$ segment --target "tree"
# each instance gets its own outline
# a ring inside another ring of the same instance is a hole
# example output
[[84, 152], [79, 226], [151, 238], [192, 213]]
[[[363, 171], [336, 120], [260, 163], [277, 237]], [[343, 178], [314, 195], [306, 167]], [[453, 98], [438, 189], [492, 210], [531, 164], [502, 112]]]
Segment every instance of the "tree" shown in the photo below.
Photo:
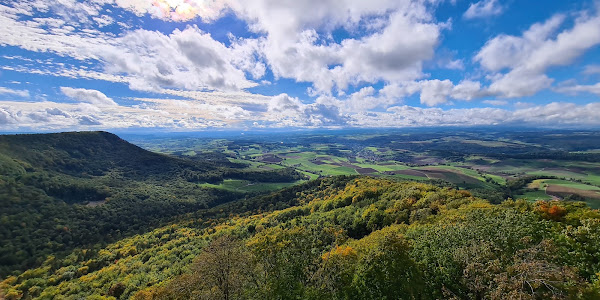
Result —
[[242, 241], [230, 236], [221, 236], [216, 238], [199, 254], [191, 268], [191, 272], [177, 277], [168, 284], [154, 292], [138, 293], [134, 299], [158, 299], [162, 300], [189, 299], [223, 300], [244, 299], [243, 294], [245, 285], [249, 284], [251, 265], [249, 260], [250, 255]]
[[230, 236], [223, 236], [217, 238], [211, 242], [198, 257], [193, 267], [194, 274], [201, 288], [202, 298], [230, 300], [239, 298], [243, 287], [248, 278], [250, 269], [249, 264], [249, 253], [242, 242]]
[[578, 293], [577, 288], [584, 285], [583, 281], [577, 274], [575, 268], [568, 266], [559, 266], [553, 262], [556, 251], [555, 247], [549, 240], [545, 240], [531, 248], [516, 251], [514, 258], [514, 263], [507, 268], [506, 271], [496, 276], [492, 285], [496, 288], [491, 290], [490, 298], [495, 299], [566, 299], [573, 298]]
[[353, 299], [416, 299], [425, 293], [424, 284], [421, 273], [414, 261], [410, 258], [409, 253], [410, 248], [408, 242], [401, 236], [392, 232], [386, 232], [386, 230], [382, 230], [374, 233], [361, 241], [366, 247], [361, 251], [363, 253], [357, 263], [352, 285], [356, 293]]

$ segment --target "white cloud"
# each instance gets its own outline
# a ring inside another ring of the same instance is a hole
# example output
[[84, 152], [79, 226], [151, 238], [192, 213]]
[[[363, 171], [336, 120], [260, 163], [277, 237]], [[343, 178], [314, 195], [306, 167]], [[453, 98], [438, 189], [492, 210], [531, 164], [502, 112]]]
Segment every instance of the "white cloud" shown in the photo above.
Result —
[[[554, 81], [544, 73], [551, 67], [567, 65], [586, 51], [600, 43], [600, 17], [597, 13], [592, 16], [585, 14], [576, 19], [572, 27], [555, 34], [565, 20], [564, 15], [556, 15], [545, 22], [532, 25], [521, 37], [502, 35], [498, 36], [487, 42], [475, 57], [475, 61], [479, 62], [487, 71], [499, 72], [488, 76], [492, 81], [488, 91], [493, 94], [509, 98], [531, 96], [541, 90], [549, 87]], [[507, 68], [508, 73], [500, 73]]]
[[481, 90], [481, 86], [480, 82], [476, 81], [466, 80], [462, 80], [458, 85], [454, 86], [450, 95], [453, 99], [470, 101], [476, 98], [481, 97], [487, 94]]
[[88, 89], [78, 88], [64, 87], [60, 87], [61, 92], [68, 97], [78, 101], [83, 102], [89, 103], [98, 106], [116, 106], [117, 104], [112, 99], [108, 97], [100, 91]]
[[483, 103], [489, 104], [495, 106], [504, 106], [508, 105], [508, 101], [504, 100], [484, 100]]
[[459, 59], [454, 59], [456, 60], [450, 60], [446, 62], [443, 66], [445, 68], [453, 70], [464, 70], [465, 67], [464, 66], [463, 60]]
[[458, 85], [454, 85], [450, 80], [444, 80], [442, 81], [436, 79], [432, 80], [421, 81], [421, 92], [420, 99], [422, 104], [426, 104], [428, 106], [435, 106], [441, 104], [447, 103], [449, 97], [453, 99], [470, 101], [471, 100], [482, 95], [480, 83], [478, 82], [467, 80], [461, 81]]
[[531, 96], [543, 89], [550, 87], [554, 80], [544, 74], [540, 74], [539, 72], [532, 71], [521, 68], [517, 68], [508, 73], [498, 77], [498, 79], [494, 80], [487, 90], [492, 94], [510, 98], [515, 98], [527, 96]]
[[0, 5], [0, 42], [0, 46], [14, 46], [37, 52], [49, 52], [62, 56], [68, 56], [81, 61], [95, 61], [97, 66], [104, 66], [104, 76], [92, 73], [98, 71], [86, 70], [71, 70], [70, 75], [84, 77], [89, 74], [99, 79], [105, 78], [128, 82], [131, 89], [144, 90], [158, 90], [162, 88], [178, 88], [190, 90], [238, 90], [258, 85], [246, 79], [244, 70], [256, 78], [262, 77], [266, 69], [265, 65], [257, 61], [256, 51], [258, 47], [258, 41], [250, 40], [234, 41], [229, 48], [195, 26], [190, 26], [183, 30], [176, 29], [169, 35], [147, 30], [135, 30], [118, 37], [108, 33], [87, 29], [78, 31], [64, 30], [64, 23], [53, 24], [60, 30], [45, 27], [49, 20], [21, 21], [22, 11], [11, 7]]
[[[424, 2], [419, 1], [363, 0], [326, 1], [312, 0], [310, 1], [241, 1], [231, 5], [232, 9], [242, 18], [249, 22], [251, 30], [266, 34], [266, 38], [261, 42], [261, 51], [276, 77], [282, 77], [313, 83], [313, 90], [318, 94], [330, 94], [333, 89], [344, 90], [350, 85], [356, 85], [362, 82], [374, 83], [380, 80], [393, 81], [413, 80], [422, 77], [422, 62], [431, 59], [438, 41], [442, 24], [435, 23]], [[381, 26], [369, 31], [366, 36], [334, 42], [331, 38], [331, 31], [340, 27], [351, 31], [358, 28], [366, 18], [380, 20]]]
[[[564, 86], [556, 88], [554, 90], [561, 93], [571, 94], [573, 95], [581, 93], [591, 93], [600, 96], [600, 83], [597, 83], [593, 85], [580, 85]], [[598, 113], [600, 116], [600, 111]]]
[[596, 74], [600, 74], [600, 65], [587, 65], [582, 73], [588, 75]]
[[203, 21], [208, 22], [218, 19], [227, 7], [227, 1], [223, 0], [115, 0], [116, 4], [126, 9], [130, 10], [139, 15], [148, 14], [156, 18], [169, 21], [187, 21], [199, 16]]
[[[86, 128], [166, 127], [179, 128], [202, 128], [216, 126], [237, 126], [256, 122], [257, 126], [397, 126], [478, 125], [511, 123], [570, 124], [569, 120], [557, 113], [560, 109], [570, 110], [565, 115], [585, 124], [595, 124], [588, 110], [598, 110], [598, 105], [563, 104], [519, 106], [512, 110], [496, 108], [448, 109], [401, 106], [405, 98], [418, 93], [423, 106], [435, 106], [487, 96], [518, 97], [532, 95], [551, 86], [554, 81], [546, 73], [549, 68], [569, 64], [586, 51], [600, 43], [600, 18], [596, 13], [582, 12], [571, 22], [566, 15], [558, 15], [531, 27], [520, 35], [499, 35], [489, 40], [473, 58], [482, 68], [468, 78], [485, 78], [486, 87], [474, 80], [453, 81], [424, 73], [426, 66], [463, 70], [466, 64], [450, 50], [446, 56], [435, 54], [444, 30], [451, 30], [451, 20], [438, 22], [433, 11], [440, 0], [308, 0], [304, 1], [238, 0], [64, 0], [52, 2], [40, 0], [25, 0], [0, 5], [0, 46], [10, 46], [53, 55], [49, 60], [22, 58], [24, 64], [10, 63], [0, 69], [44, 75], [102, 80], [128, 84], [131, 89], [157, 93], [147, 98], [132, 98], [139, 104], [122, 107], [100, 91], [62, 87], [61, 92], [79, 102], [73, 103], [35, 102], [0, 102], [0, 123], [33, 127], [62, 128], [82, 126]], [[119, 23], [121, 16], [104, 14], [109, 5], [116, 5], [140, 15], [146, 14], [167, 21], [188, 21], [198, 17], [204, 22], [211, 22], [230, 12], [248, 23], [253, 38], [239, 38], [230, 34], [228, 42], [220, 42], [194, 25], [164, 33], [140, 29], [113, 34], [104, 32], [102, 27]], [[284, 94], [271, 97], [249, 93], [245, 90], [265, 81], [265, 74], [273, 73], [275, 84], [280, 77], [310, 84], [308, 94], [316, 101], [306, 101]], [[464, 18], [488, 17], [502, 13], [503, 8], [498, 0], [484, 0], [471, 4]], [[572, 82], [554, 89], [559, 92], [574, 94], [585, 92], [600, 94], [598, 85], [578, 85]], [[0, 87], [0, 94], [28, 97], [27, 91], [18, 91]], [[505, 107], [509, 102], [502, 100], [487, 100], [482, 103]], [[587, 75], [600, 73], [597, 66], [591, 65], [582, 72]], [[344, 30], [349, 34], [339, 41], [338, 30]], [[178, 97], [186, 99], [164, 99], [156, 94]], [[36, 12], [44, 12], [40, 18]]]
[[484, 18], [498, 15], [502, 13], [504, 9], [500, 4], [498, 0], [482, 0], [475, 3], [471, 3], [468, 9], [463, 15], [464, 19]]
[[[21, 10], [2, 5], [0, 5], [0, 41], [0, 46], [14, 46], [22, 48], [26, 50], [40, 52], [53, 52], [63, 56], [68, 56], [78, 59], [97, 59], [96, 50], [102, 48], [107, 44], [107, 40], [112, 40], [111, 36], [94, 30], [85, 32], [53, 31], [53, 27], [45, 28], [44, 27], [48, 20], [38, 20], [22, 21], [18, 19], [23, 13]], [[62, 26], [59, 21], [55, 26]]]
[[141, 104], [133, 107], [117, 106], [105, 106], [100, 109], [88, 103], [24, 102], [0, 101], [0, 129], [9, 130], [21, 129], [44, 130], [127, 128], [146, 128], [195, 129], [211, 127], [242, 127], [254, 123], [266, 127], [340, 127], [344, 126], [365, 127], [445, 126], [501, 125], [506, 124], [560, 126], [568, 125], [579, 126], [599, 126], [600, 120], [596, 115], [600, 108], [600, 103], [592, 103], [585, 105], [578, 105], [571, 103], [551, 103], [547, 105], [521, 105], [515, 110], [492, 108], [450, 109], [413, 107], [409, 106], [393, 106], [382, 112], [342, 113], [335, 98], [323, 97], [311, 104], [303, 104], [299, 99], [282, 94], [271, 98], [266, 112], [248, 112], [237, 106], [209, 105], [193, 100], [153, 99], [137, 99]]
[[186, 91], [178, 90], [164, 89], [157, 92], [162, 94], [182, 97], [201, 101], [206, 103], [217, 104], [229, 104], [243, 106], [266, 106], [271, 97], [258, 94], [254, 94], [242, 91], [238, 92], [223, 92], [213, 91], [209, 92], [193, 91]]
[[113, 0], [64, 0], [56, 1], [34, 0], [22, 0], [11, 3], [12, 8], [20, 14], [35, 17], [36, 13], [49, 14], [53, 16], [52, 18], [34, 18], [32, 24], [38, 23], [43, 23], [55, 29], [62, 27], [66, 25], [79, 28], [87, 28], [95, 25], [102, 27], [113, 23], [114, 21], [111, 17], [105, 14], [101, 14], [102, 9], [105, 4], [111, 4]]
[[452, 92], [453, 86], [452, 82], [449, 80], [445, 80], [441, 81], [436, 79], [432, 80], [429, 80], [422, 83], [420, 98], [420, 102], [428, 106], [434, 106], [448, 102], [447, 101], [447, 96]]
[[177, 116], [192, 116], [198, 119], [203, 119], [218, 120], [226, 123], [233, 124], [252, 119], [251, 118], [255, 115], [239, 106], [234, 105], [214, 104], [205, 103], [197, 100], [167, 99], [139, 98], [135, 98], [134, 100], [144, 102], [140, 107], [156, 110], [168, 115]]
[[[448, 98], [459, 100], [464, 100], [469, 101], [478, 97], [485, 96], [485, 92], [481, 90], [481, 83], [474, 81], [464, 80], [455, 85], [449, 80], [443, 80], [434, 79], [427, 80], [407, 82], [396, 84], [391, 84], [384, 87], [380, 92], [382, 97], [396, 99], [397, 104], [401, 99], [420, 91], [420, 102], [428, 106], [433, 106], [448, 103]], [[387, 101], [391, 103], [394, 101]]]
[[278, 118], [298, 118], [304, 109], [305, 105], [297, 98], [288, 96], [287, 94], [281, 94], [276, 96], [272, 97], [268, 104], [268, 113]]
[[600, 125], [600, 118], [598, 118], [598, 113], [600, 110], [600, 103], [592, 103], [585, 105], [577, 105], [573, 103], [559, 103], [555, 102], [549, 104], [520, 109], [516, 110], [512, 115], [512, 121], [516, 122], [521, 121], [529, 123], [534, 123], [554, 125], [566, 124], [579, 125]]
[[563, 22], [565, 18], [563, 15], [556, 15], [542, 23], [537, 23], [533, 25], [519, 37], [515, 36], [501, 34], [486, 42], [484, 46], [475, 56], [474, 60], [482, 65], [486, 70], [493, 71], [500, 71], [506, 68], [514, 68], [526, 62], [535, 50], [541, 47], [559, 27]]
[[[208, 34], [203, 32], [195, 26], [190, 26], [183, 30], [176, 29], [169, 35], [147, 30], [137, 30], [117, 39], [118, 47], [104, 48], [99, 54], [105, 62], [106, 71], [111, 74], [127, 74], [130, 87], [137, 90], [152, 90], [156, 91], [162, 88], [181, 88], [189, 90], [217, 89], [222, 90], [237, 90], [256, 86], [256, 83], [247, 80], [243, 71], [235, 67], [234, 64], [244, 67], [244, 63], [239, 61], [246, 59], [252, 60], [252, 57], [242, 57], [243, 51], [233, 51], [214, 39]], [[257, 76], [261, 76], [260, 72], [256, 72]], [[237, 46], [243, 48], [244, 44]]]
[[367, 111], [381, 106], [388, 106], [394, 104], [394, 102], [391, 98], [383, 97], [375, 97], [376, 90], [372, 86], [368, 86], [362, 88], [358, 91], [350, 95], [347, 100], [343, 101], [339, 101], [340, 105], [338, 105], [343, 111], [351, 113]]
[[[160, 92], [166, 89], [237, 91], [256, 86], [255, 82], [248, 80], [245, 72], [258, 81], [264, 76], [268, 65], [275, 76], [313, 83], [311, 95], [330, 95], [335, 88], [341, 96], [349, 85], [382, 81], [393, 83], [412, 81], [425, 76], [422, 71], [424, 61], [432, 59], [442, 29], [447, 25], [435, 22], [426, 2], [418, 1], [367, 0], [321, 1], [313, 0], [274, 4], [267, 1], [188, 1], [194, 8], [194, 16], [206, 13], [206, 20], [214, 20], [228, 7], [250, 24], [251, 29], [267, 36], [254, 39], [231, 38], [230, 47], [216, 41], [208, 34], [193, 26], [167, 34], [145, 30], [135, 30], [118, 37], [95, 30], [87, 31], [66, 30], [66, 15], [59, 19], [38, 20], [32, 23], [19, 20], [16, 9], [6, 6], [0, 6], [6, 10], [6, 35], [0, 35], [0, 45], [11, 45], [38, 52], [50, 52], [84, 61], [95, 60], [104, 70], [77, 69], [58, 64], [48, 68], [4, 66], [24, 72], [76, 78], [89, 78], [128, 83], [131, 89], [145, 91]], [[173, 11], [179, 13], [178, 7], [187, 5], [181, 1], [123, 1], [115, 3], [140, 14], [148, 13], [160, 18], [174, 19]], [[350, 31], [367, 29], [367, 35], [335, 42], [330, 37], [332, 31], [341, 27]], [[360, 103], [361, 95], [354, 95], [353, 109], [392, 105], [396, 101], [381, 97], [367, 99], [377, 101], [366, 106]], [[100, 7], [113, 1], [96, 0], [77, 10], [84, 15], [97, 16]], [[434, 93], [424, 98], [426, 103], [446, 102], [438, 95]], [[39, 10], [58, 10], [41, 2], [35, 2]], [[366, 19], [378, 21], [379, 26], [364, 28]], [[448, 61], [449, 67], [456, 68], [463, 67], [460, 60]], [[71, 0], [65, 0], [65, 7], [78, 5]], [[54, 31], [41, 25], [53, 22]], [[312, 14], [306, 14], [302, 8], [310, 8]], [[425, 87], [426, 94], [432, 88]]]
[[340, 102], [329, 97], [321, 97], [311, 104], [304, 104], [298, 98], [290, 96], [286, 94], [282, 94], [272, 97], [268, 104], [268, 109], [264, 117], [267, 122], [272, 122], [272, 126], [279, 127], [338, 127], [346, 125], [347, 121], [347, 115], [343, 114], [340, 109]]
[[4, 87], [0, 87], [0, 95], [7, 95], [16, 96], [24, 98], [28, 98], [30, 96], [29, 91], [25, 90], [16, 90]]
[[112, 82], [127, 83], [128, 81], [126, 77], [118, 75], [114, 75], [96, 71], [76, 68], [68, 67], [63, 64], [59, 64], [46, 67], [42, 66], [38, 66], [38, 68], [27, 67], [23, 66], [0, 66], [0, 69], [18, 72], [50, 76], [63, 77], [77, 79], [94, 79]]
[[600, 126], [600, 120], [597, 116], [597, 112], [600, 111], [600, 103], [592, 103], [585, 105], [578, 105], [571, 103], [549, 103], [551, 104], [520, 108], [514, 111], [496, 108], [451, 109], [445, 110], [438, 108], [422, 108], [407, 106], [397, 106], [389, 108], [386, 112], [374, 112], [361, 114], [353, 118], [349, 124], [353, 126], [372, 127], [449, 126], [505, 125], [517, 124], [524, 125], [564, 126], [568, 125], [577, 126]]
[[207, 119], [199, 117], [195, 114], [182, 112], [172, 113], [152, 108], [115, 106], [105, 106], [100, 109], [88, 103], [59, 103], [47, 101], [43, 102], [18, 102], [0, 101], [0, 130], [86, 130], [120, 128], [168, 128], [172, 130], [186, 130], [213, 127], [226, 127], [228, 122], [215, 119]]

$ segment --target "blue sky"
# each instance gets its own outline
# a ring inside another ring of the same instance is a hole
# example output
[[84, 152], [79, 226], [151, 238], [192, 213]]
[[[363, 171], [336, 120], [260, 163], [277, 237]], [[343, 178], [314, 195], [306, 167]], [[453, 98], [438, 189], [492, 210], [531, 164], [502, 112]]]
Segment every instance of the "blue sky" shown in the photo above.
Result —
[[119, 129], [188, 131], [221, 128], [244, 129], [300, 127], [311, 128], [518, 125], [568, 127], [599, 127], [600, 117], [600, 1], [574, 1], [476, 0], [470, 1], [414, 0], [308, 0], [304, 1], [238, 0], [62, 0], [58, 1], [24, 0], [0, 4], [0, 131], [35, 131]]

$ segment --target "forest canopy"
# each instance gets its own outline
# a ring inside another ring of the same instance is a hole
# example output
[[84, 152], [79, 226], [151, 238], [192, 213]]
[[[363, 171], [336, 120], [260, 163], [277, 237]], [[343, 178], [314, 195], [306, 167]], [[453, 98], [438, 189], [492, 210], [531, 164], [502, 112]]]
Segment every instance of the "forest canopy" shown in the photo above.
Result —
[[105, 297], [144, 299], [434, 299], [446, 298], [467, 299], [483, 298], [490, 299], [568, 299], [575, 298], [594, 299], [600, 296], [598, 277], [600, 266], [596, 257], [600, 241], [600, 214], [581, 203], [556, 201], [532, 203], [512, 200], [496, 205], [472, 196], [468, 191], [439, 187], [424, 183], [402, 182], [370, 178], [336, 177], [312, 182], [268, 195], [226, 204], [188, 216], [189, 220], [124, 239], [93, 253], [77, 250], [64, 259], [48, 259], [38, 268], [5, 279], [2, 284], [8, 299], [63, 296], [74, 298]]

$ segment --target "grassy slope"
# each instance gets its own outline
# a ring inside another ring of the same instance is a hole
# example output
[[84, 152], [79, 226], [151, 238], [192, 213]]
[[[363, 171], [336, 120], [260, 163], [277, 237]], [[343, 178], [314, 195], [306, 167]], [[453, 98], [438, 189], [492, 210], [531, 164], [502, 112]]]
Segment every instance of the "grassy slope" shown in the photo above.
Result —
[[266, 192], [278, 190], [287, 187], [305, 182], [304, 180], [294, 182], [286, 183], [261, 183], [253, 182], [246, 180], [241, 180], [226, 179], [222, 183], [216, 184], [204, 183], [199, 186], [203, 187], [221, 189], [236, 192], [250, 193], [257, 192]]

